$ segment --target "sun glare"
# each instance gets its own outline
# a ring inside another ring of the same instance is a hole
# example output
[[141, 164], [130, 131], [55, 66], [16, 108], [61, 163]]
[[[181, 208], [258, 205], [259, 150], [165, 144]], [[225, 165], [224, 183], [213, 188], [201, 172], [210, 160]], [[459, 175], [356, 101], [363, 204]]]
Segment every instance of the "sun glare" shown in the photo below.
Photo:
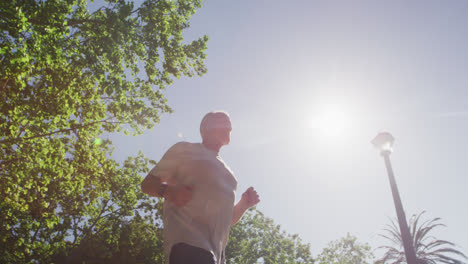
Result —
[[344, 110], [337, 106], [331, 106], [319, 110], [314, 113], [308, 121], [308, 126], [316, 132], [318, 136], [333, 139], [343, 138], [346, 134], [350, 128], [351, 121], [349, 115]]

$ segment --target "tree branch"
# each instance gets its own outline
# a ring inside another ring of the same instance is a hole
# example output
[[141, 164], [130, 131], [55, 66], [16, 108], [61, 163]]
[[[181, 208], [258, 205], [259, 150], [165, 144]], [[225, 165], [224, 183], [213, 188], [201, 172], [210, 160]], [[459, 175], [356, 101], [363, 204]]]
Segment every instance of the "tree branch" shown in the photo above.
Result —
[[13, 159], [8, 161], [3, 161], [3, 159], [0, 163], [1, 166], [2, 164], [2, 167], [7, 164], [18, 161], [23, 160], [23, 161], [26, 159], [19, 158], [15, 158], [17, 159]]
[[[102, 215], [104, 212], [106, 208], [109, 201], [109, 200], [110, 199], [106, 200], [100, 213], [94, 222], [88, 229], [85, 233], [83, 230], [83, 236], [80, 241], [80, 243], [78, 246], [78, 247], [72, 249], [65, 262], [66, 263], [72, 263], [72, 261], [78, 257], [83, 247], [83, 243], [81, 243], [91, 232], [94, 227], [101, 218], [102, 220]], [[77, 237], [75, 234], [75, 239], [73, 243], [74, 244], [76, 243]]]
[[96, 23], [94, 24], [98, 23], [98, 21], [90, 19], [84, 19], [76, 20], [72, 19], [68, 21], [67, 26], [74, 26], [86, 23]]
[[32, 243], [34, 243], [36, 239], [36, 237], [42, 225], [42, 222], [39, 222], [39, 225], [34, 234], [31, 240]]
[[84, 238], [90, 233], [97, 223], [97, 222], [103, 218], [103, 216], [102, 215], [107, 207], [108, 203], [109, 203], [110, 199], [107, 199], [103, 205], [103, 206], [100, 213], [93, 223], [86, 232], [84, 236], [82, 237]]
[[84, 125], [79, 126], [66, 129], [59, 130], [44, 134], [37, 135], [29, 137], [22, 138], [18, 137], [17, 138], [0, 140], [0, 143], [8, 143], [23, 140], [28, 140], [37, 138], [42, 137], [46, 137], [52, 135], [61, 133], [66, 132], [72, 131], [80, 129], [99, 123], [118, 123], [120, 122], [109, 121], [107, 121], [111, 119], [109, 117], [108, 119], [99, 121], [92, 122]]
[[5, 88], [10, 78], [10, 77], [9, 75], [5, 81], [4, 86], [3, 84], [2, 90], [5, 90]]

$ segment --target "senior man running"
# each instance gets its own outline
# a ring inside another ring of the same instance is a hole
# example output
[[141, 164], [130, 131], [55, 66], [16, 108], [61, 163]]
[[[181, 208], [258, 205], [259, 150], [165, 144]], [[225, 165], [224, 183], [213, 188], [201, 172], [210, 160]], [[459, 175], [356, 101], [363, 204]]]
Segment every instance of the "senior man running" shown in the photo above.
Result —
[[207, 113], [201, 122], [200, 129], [202, 143], [196, 143], [180, 142], [171, 147], [165, 154], [155, 168], [152, 169], [141, 185], [142, 191], [148, 195], [165, 198], [163, 213], [164, 231], [164, 250], [166, 258], [166, 264], [221, 264], [225, 263], [224, 251], [227, 243], [230, 227], [239, 221], [247, 209], [255, 205], [260, 201], [257, 192], [251, 187], [244, 192], [239, 202], [235, 205], [235, 193], [237, 186], [237, 180], [230, 169], [223, 161], [219, 155], [220, 148], [230, 143], [231, 123], [228, 114], [221, 111]]

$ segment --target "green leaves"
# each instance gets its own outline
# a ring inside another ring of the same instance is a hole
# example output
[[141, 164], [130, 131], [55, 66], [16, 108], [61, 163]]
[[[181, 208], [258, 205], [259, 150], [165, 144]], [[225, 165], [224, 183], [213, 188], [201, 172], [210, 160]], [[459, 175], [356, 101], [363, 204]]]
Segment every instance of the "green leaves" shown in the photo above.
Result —
[[324, 248], [321, 253], [317, 257], [317, 263], [320, 264], [368, 264], [372, 263], [373, 255], [371, 248], [368, 244], [364, 243], [359, 243], [356, 237], [351, 235], [348, 233], [346, 236], [338, 240], [330, 242], [328, 247]]
[[265, 216], [258, 210], [252, 211], [246, 213], [240, 222], [232, 227], [230, 233], [229, 241], [226, 248], [226, 263], [246, 264], [255, 263], [264, 263], [269, 264], [280, 263], [284, 264], [307, 263], [314, 263], [308, 244], [304, 244], [298, 235], [291, 235], [281, 230], [280, 225], [275, 225], [273, 221]]
[[[204, 64], [207, 37], [192, 41], [183, 41], [183, 30], [188, 27], [188, 19], [201, 5], [200, 1], [145, 0], [139, 6], [127, 1], [109, 1], [94, 11], [89, 11], [86, 0], [70, 1], [1, 1], [0, 46], [0, 186], [0, 246], [0, 263], [24, 263], [49, 262], [61, 256], [66, 259], [80, 251], [81, 241], [91, 241], [107, 228], [102, 223], [112, 223], [116, 228], [138, 211], [157, 206], [139, 191], [140, 176], [146, 172], [150, 161], [141, 154], [128, 160], [125, 164], [119, 164], [112, 159], [112, 142], [103, 138], [103, 134], [126, 131], [133, 134], [139, 134], [158, 123], [161, 115], [172, 111], [161, 91], [182, 75], [203, 75], [206, 71]], [[119, 240], [108, 238], [115, 243]]]

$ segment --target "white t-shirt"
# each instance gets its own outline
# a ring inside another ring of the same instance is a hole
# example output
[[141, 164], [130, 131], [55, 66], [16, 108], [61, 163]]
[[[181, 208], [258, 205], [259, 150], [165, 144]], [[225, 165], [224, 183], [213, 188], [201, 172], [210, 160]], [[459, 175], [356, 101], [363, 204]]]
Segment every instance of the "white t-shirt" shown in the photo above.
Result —
[[150, 174], [158, 177], [164, 182], [193, 186], [192, 200], [182, 207], [178, 208], [168, 200], [164, 202], [163, 216], [164, 228], [164, 249], [166, 257], [166, 263], [169, 263], [169, 257], [172, 246], [178, 243], [184, 243], [207, 250], [213, 254], [217, 263], [221, 263], [223, 252], [227, 243], [233, 214], [237, 181], [230, 169], [214, 151], [207, 149], [202, 143], [195, 143], [179, 142], [170, 148], [165, 154], [156, 167], [151, 170]]

